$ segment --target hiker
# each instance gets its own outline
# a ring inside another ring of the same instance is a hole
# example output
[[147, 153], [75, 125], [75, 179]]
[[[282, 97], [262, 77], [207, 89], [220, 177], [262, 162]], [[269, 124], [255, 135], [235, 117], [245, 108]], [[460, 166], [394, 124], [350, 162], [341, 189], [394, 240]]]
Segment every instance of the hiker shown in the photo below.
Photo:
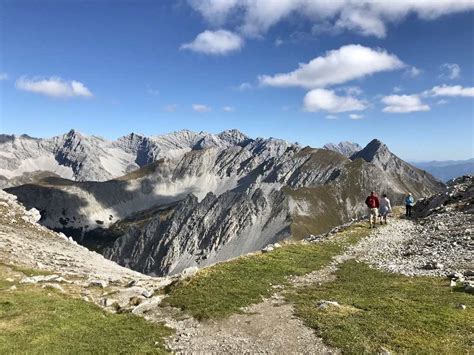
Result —
[[370, 210], [370, 215], [369, 220], [370, 224], [370, 228], [374, 228], [377, 221], [379, 205], [379, 200], [375, 192], [373, 191], [372, 191], [365, 201], [365, 203]]
[[386, 194], [383, 194], [382, 198], [380, 201], [379, 213], [380, 217], [380, 224], [387, 224], [387, 215], [392, 212], [391, 204]]
[[410, 192], [405, 199], [406, 215], [406, 217], [410, 218], [412, 215], [412, 207], [413, 207], [415, 202], [414, 198]]

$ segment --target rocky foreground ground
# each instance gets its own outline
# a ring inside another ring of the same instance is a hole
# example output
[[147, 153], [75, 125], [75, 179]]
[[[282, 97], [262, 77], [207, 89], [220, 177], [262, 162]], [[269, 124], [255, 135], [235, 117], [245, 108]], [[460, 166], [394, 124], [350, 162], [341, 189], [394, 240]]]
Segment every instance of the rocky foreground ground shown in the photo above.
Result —
[[[256, 353], [295, 352], [337, 353], [338, 349], [331, 349], [294, 315], [293, 306], [285, 301], [282, 294], [286, 286], [274, 285], [275, 292], [271, 297], [244, 309], [242, 313], [223, 320], [200, 322], [176, 309], [169, 307], [158, 307], [164, 298], [164, 288], [177, 280], [190, 277], [197, 271], [192, 269], [172, 278], [154, 278], [124, 268], [77, 244], [63, 235], [52, 232], [36, 223], [39, 217], [36, 211], [27, 211], [10, 195], [0, 192], [0, 261], [5, 264], [44, 270], [45, 275], [27, 277], [22, 276], [18, 283], [31, 283], [50, 287], [97, 304], [113, 312], [129, 311], [154, 322], [164, 322], [176, 331], [174, 336], [167, 340], [167, 347], [174, 352], [191, 352], [196, 351], [238, 353], [247, 352]], [[353, 259], [365, 262], [381, 270], [412, 276], [426, 275], [446, 278], [446, 283], [453, 287], [461, 287], [466, 292], [473, 293], [474, 289], [473, 192], [473, 177], [466, 177], [452, 182], [447, 192], [419, 202], [415, 211], [419, 219], [390, 218], [388, 226], [380, 226], [360, 242], [334, 258], [332, 262], [324, 268], [301, 277], [290, 278], [290, 284], [296, 287], [332, 281], [340, 263]], [[323, 238], [309, 238], [316, 244], [322, 239], [337, 238], [337, 234], [330, 234]], [[321, 307], [335, 306], [329, 301], [321, 303]], [[277, 245], [266, 248], [265, 252], [272, 252]], [[13, 279], [21, 274], [12, 273]], [[16, 292], [13, 285], [10, 292]]]

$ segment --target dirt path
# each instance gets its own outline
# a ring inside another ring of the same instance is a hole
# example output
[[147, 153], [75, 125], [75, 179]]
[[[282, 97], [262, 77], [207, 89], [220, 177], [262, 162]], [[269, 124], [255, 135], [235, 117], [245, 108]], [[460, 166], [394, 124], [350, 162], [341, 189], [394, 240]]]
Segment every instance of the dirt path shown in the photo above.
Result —
[[[313, 330], [305, 326], [302, 321], [294, 316], [292, 304], [287, 303], [282, 295], [283, 288], [279, 288], [272, 297], [245, 309], [243, 314], [234, 315], [223, 320], [201, 322], [188, 318], [176, 321], [175, 316], [163, 315], [170, 310], [154, 310], [146, 316], [152, 319], [160, 319], [167, 318], [168, 324], [176, 330], [176, 335], [166, 343], [172, 351], [179, 353], [197, 352], [228, 353], [289, 353], [338, 353], [338, 350], [326, 346]], [[332, 262], [324, 268], [300, 277], [295, 277], [290, 280], [294, 286], [298, 287], [314, 283], [320, 283], [332, 281], [339, 265], [348, 260], [355, 258], [367, 261], [374, 261], [380, 254], [397, 247], [411, 238], [413, 229], [413, 222], [405, 220], [395, 219], [391, 224], [375, 229], [370, 235], [344, 253], [333, 258]]]

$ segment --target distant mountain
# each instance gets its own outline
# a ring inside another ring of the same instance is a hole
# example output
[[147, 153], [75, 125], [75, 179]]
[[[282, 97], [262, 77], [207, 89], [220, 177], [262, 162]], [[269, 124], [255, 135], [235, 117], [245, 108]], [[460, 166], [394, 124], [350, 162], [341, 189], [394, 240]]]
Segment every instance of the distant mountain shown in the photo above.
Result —
[[184, 130], [163, 135], [147, 137], [133, 133], [122, 137], [115, 141], [108, 141], [100, 137], [84, 135], [75, 130], [70, 130], [68, 133], [48, 139], [33, 138], [26, 135], [0, 135], [0, 186], [13, 185], [26, 180], [32, 181], [37, 173], [43, 177], [46, 172], [53, 173], [61, 177], [78, 181], [104, 181], [121, 176], [164, 157], [177, 159], [186, 153], [192, 150], [214, 147], [227, 147], [244, 142], [249, 138], [237, 130], [228, 130], [216, 135], [209, 133]]
[[332, 143], [328, 143], [323, 146], [323, 148], [329, 150], [337, 152], [347, 157], [349, 157], [355, 153], [361, 150], [362, 150], [362, 148], [359, 144], [347, 141], [346, 141], [336, 144]]
[[451, 161], [440, 161], [418, 162], [413, 162], [412, 165], [427, 171], [431, 174], [437, 178], [442, 181], [447, 181], [460, 176], [466, 175], [470, 175], [474, 174], [474, 158], [470, 159], [457, 161], [449, 160]]
[[[368, 213], [363, 202], [370, 191], [387, 192], [395, 205], [401, 203], [405, 194], [411, 191], [416, 197], [427, 196], [443, 190], [444, 186], [427, 173], [411, 166], [391, 153], [383, 142], [374, 140], [350, 159], [339, 153], [324, 149], [305, 148], [279, 139], [252, 139], [237, 131], [227, 131], [217, 135], [182, 131], [152, 139], [136, 135], [129, 135], [113, 143], [102, 142], [88, 143], [99, 138], [82, 138], [79, 145], [58, 144], [71, 156], [77, 156], [92, 145], [105, 151], [112, 146], [127, 155], [131, 161], [142, 167], [123, 176], [108, 181], [84, 182], [46, 176], [34, 183], [6, 189], [10, 193], [15, 194], [25, 206], [37, 208], [41, 213], [41, 224], [75, 237], [78, 242], [98, 251], [120, 264], [145, 273], [160, 275], [177, 273], [188, 267], [208, 265], [261, 249], [268, 244], [289, 238], [302, 238], [312, 234], [322, 233], [353, 218], [360, 217]], [[97, 162], [90, 152], [84, 156], [83, 162]], [[79, 164], [75, 168], [77, 172], [92, 171], [84, 170]]]

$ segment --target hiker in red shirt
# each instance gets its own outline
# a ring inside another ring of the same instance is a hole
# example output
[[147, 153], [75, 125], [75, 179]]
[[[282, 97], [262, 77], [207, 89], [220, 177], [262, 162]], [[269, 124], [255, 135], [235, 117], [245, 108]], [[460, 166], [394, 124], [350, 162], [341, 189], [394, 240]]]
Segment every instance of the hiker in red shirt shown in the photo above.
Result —
[[370, 228], [375, 228], [377, 220], [378, 214], [379, 205], [379, 201], [378, 197], [374, 191], [372, 191], [370, 195], [367, 198], [365, 202], [370, 211], [370, 215], [369, 220], [370, 224]]

